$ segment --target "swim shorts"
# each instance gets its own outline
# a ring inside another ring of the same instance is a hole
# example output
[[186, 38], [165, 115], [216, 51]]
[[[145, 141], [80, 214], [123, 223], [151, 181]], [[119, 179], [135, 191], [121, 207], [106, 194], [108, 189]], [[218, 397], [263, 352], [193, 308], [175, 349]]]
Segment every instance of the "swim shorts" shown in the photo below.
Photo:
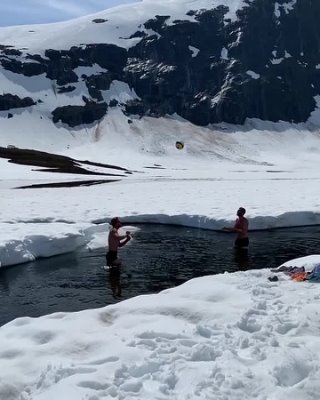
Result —
[[249, 239], [247, 238], [237, 238], [235, 241], [235, 247], [238, 248], [245, 248], [249, 246]]
[[106, 255], [106, 260], [107, 266], [112, 266], [114, 261], [117, 259], [117, 252], [115, 251], [108, 251]]

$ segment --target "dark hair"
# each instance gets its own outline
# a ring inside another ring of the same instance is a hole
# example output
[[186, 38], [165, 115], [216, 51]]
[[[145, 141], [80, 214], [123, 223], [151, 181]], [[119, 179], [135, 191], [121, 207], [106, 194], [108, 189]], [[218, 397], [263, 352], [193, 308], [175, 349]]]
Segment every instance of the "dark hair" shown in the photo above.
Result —
[[119, 217], [113, 217], [110, 222], [110, 223], [114, 228], [117, 223], [118, 222], [120, 221]]
[[246, 209], [242, 207], [239, 207], [239, 212], [240, 210], [243, 214], [243, 216], [246, 212]]

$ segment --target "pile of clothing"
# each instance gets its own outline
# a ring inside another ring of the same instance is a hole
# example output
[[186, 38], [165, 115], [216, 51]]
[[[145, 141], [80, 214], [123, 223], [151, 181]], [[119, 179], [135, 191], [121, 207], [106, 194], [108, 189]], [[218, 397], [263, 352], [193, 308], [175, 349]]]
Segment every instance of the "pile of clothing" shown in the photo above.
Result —
[[[271, 270], [271, 272], [276, 273], [282, 272], [290, 276], [290, 278], [296, 281], [319, 281], [320, 283], [320, 263], [316, 265], [315, 265], [311, 271], [309, 269], [304, 266], [289, 266], [283, 265], [276, 269]], [[269, 277], [270, 282], [271, 281], [276, 281], [278, 280], [277, 276]]]

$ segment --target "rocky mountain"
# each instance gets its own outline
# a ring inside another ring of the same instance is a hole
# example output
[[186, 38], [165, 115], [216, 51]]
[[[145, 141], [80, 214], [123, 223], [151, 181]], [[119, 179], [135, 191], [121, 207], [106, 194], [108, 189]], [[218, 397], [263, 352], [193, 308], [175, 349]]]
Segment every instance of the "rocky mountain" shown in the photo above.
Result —
[[[26, 110], [51, 119], [53, 124], [76, 128], [88, 124], [93, 124], [107, 116], [110, 108], [119, 107], [125, 115], [147, 115], [156, 117], [175, 113], [197, 125], [223, 122], [243, 124], [248, 117], [271, 121], [305, 122], [316, 107], [320, 89], [320, 0], [240, 0], [188, 1], [178, 0], [174, 8], [170, 1], [147, 0], [139, 4], [123, 7], [67, 23], [30, 27], [0, 28], [0, 118], [13, 118]], [[127, 96], [116, 95], [118, 87], [126, 88]], [[136, 10], [145, 10], [142, 17]]]

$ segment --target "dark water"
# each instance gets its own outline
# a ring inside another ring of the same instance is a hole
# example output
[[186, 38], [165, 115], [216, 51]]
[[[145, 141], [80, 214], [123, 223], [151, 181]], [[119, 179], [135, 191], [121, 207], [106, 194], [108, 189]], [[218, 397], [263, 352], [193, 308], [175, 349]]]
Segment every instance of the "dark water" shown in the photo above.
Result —
[[140, 231], [136, 232], [131, 243], [119, 251], [124, 263], [121, 274], [111, 274], [102, 268], [105, 263], [104, 250], [89, 252], [83, 249], [75, 253], [51, 258], [0, 270], [0, 325], [21, 316], [37, 316], [59, 311], [73, 311], [104, 306], [141, 294], [154, 293], [180, 284], [191, 278], [211, 274], [258, 268], [275, 267], [291, 258], [320, 253], [320, 227], [294, 228], [250, 233], [250, 249], [248, 253], [236, 253], [233, 248], [234, 235], [217, 232], [161, 225], [139, 225]]

